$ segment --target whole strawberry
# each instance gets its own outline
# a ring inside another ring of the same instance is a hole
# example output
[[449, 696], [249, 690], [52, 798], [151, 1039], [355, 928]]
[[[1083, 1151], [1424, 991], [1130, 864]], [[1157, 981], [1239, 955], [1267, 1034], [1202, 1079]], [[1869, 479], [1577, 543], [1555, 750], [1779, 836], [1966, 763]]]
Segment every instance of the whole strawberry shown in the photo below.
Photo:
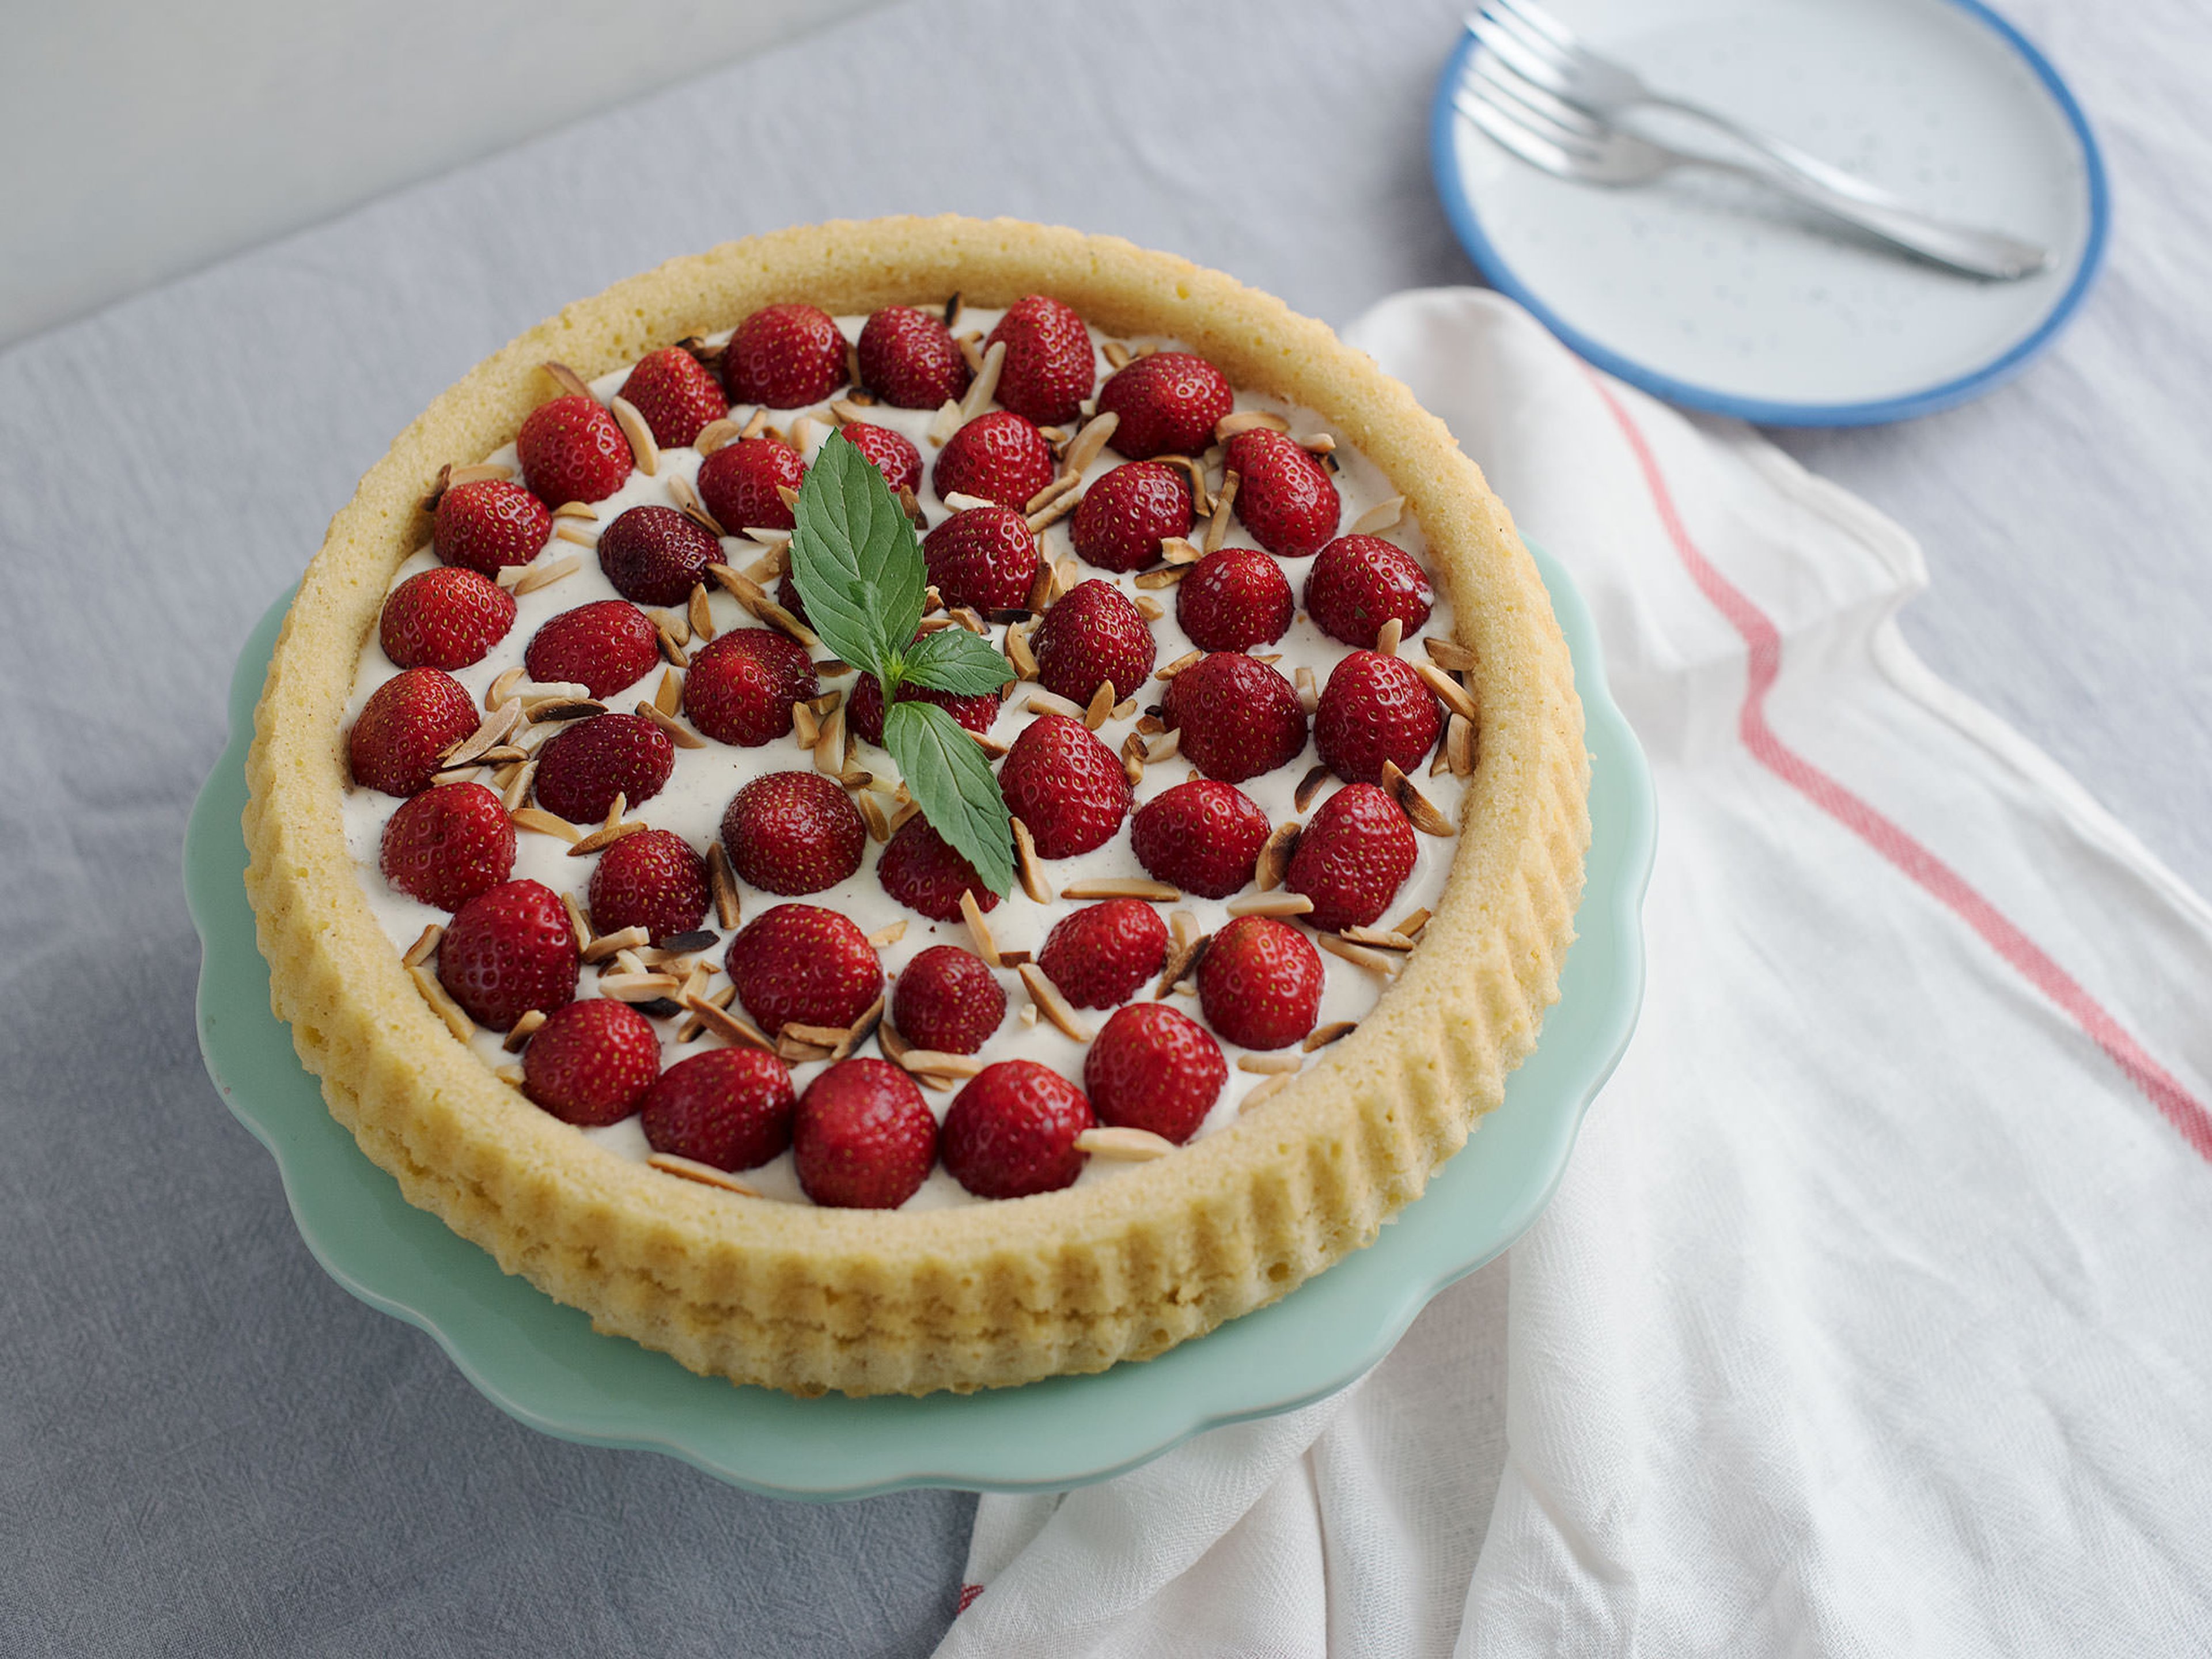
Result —
[[1115, 572], [1134, 571], [1160, 560], [1163, 538], [1188, 537], [1193, 526], [1193, 505], [1186, 475], [1164, 465], [1148, 461], [1127, 463], [1105, 473], [1090, 486], [1070, 523], [1071, 541], [1079, 556], [1095, 567]]
[[793, 704], [817, 697], [821, 691], [811, 659], [803, 647], [779, 632], [765, 629], [737, 629], [720, 634], [693, 658], [684, 684], [684, 710], [701, 732], [721, 743], [757, 748], [790, 734], [793, 726]]
[[1332, 637], [1355, 647], [1371, 649], [1383, 624], [1394, 617], [1401, 622], [1405, 637], [1415, 635], [1431, 615], [1432, 591], [1427, 576], [1412, 556], [1388, 541], [1370, 535], [1352, 534], [1333, 539], [1321, 550], [1307, 574], [1303, 602], [1316, 624]]
[[723, 559], [720, 540], [685, 514], [667, 507], [647, 505], [631, 507], [617, 517], [601, 535], [597, 549], [602, 570], [618, 592], [638, 604], [665, 606], [684, 604], [695, 586], [707, 580], [707, 567]]
[[932, 529], [923, 540], [923, 550], [928, 580], [947, 606], [968, 605], [985, 613], [1025, 607], [1042, 560], [1036, 540], [1018, 507], [992, 506], [957, 512]]
[[1436, 697], [1403, 659], [1360, 649], [1344, 658], [1332, 672], [1321, 694], [1315, 718], [1316, 744], [1322, 763], [1346, 781], [1381, 782], [1386, 759], [1410, 774], [1431, 752], [1443, 727], [1443, 714]]
[[386, 824], [380, 841], [380, 866], [392, 886], [424, 902], [451, 912], [510, 878], [516, 850], [516, 832], [499, 797], [479, 783], [464, 782], [434, 787], [405, 801]]
[[842, 434], [876, 466], [894, 494], [902, 489], [918, 491], [921, 488], [923, 473], [920, 452], [912, 441], [895, 430], [870, 423], [854, 422], [840, 428]]
[[1310, 557], [1335, 534], [1341, 507], [1334, 483], [1321, 464], [1287, 435], [1264, 428], [1255, 428], [1235, 434], [1227, 445], [1225, 469], [1238, 475], [1241, 481], [1235, 500], [1235, 514], [1261, 547], [1282, 557]]
[[1234, 919], [1215, 936], [1199, 964], [1197, 976], [1201, 1007], [1206, 1019], [1224, 1039], [1253, 1049], [1276, 1049], [1299, 1042], [1310, 1032], [1317, 1021], [1324, 970], [1317, 950], [1300, 931], [1273, 918], [1248, 915]]
[[539, 684], [582, 684], [592, 697], [604, 700], [636, 683], [661, 661], [657, 634], [651, 621], [635, 606], [622, 600], [600, 600], [555, 615], [539, 628], [525, 651], [526, 672]]
[[1181, 672], [1171, 682], [1163, 707], [1165, 723], [1181, 732], [1180, 754], [1205, 776], [1234, 783], [1264, 774], [1294, 760], [1306, 744], [1307, 718], [1292, 685], [1274, 668], [1239, 653], [1218, 651]]
[[[896, 700], [900, 702], [926, 702], [944, 708], [964, 728], [980, 733], [988, 732], [998, 716], [1001, 700], [994, 693], [963, 696], [902, 683]], [[848, 727], [864, 741], [881, 744], [884, 714], [880, 682], [872, 674], [862, 672], [857, 678], [845, 706]]]
[[883, 991], [884, 977], [876, 953], [857, 925], [842, 915], [814, 906], [787, 902], [769, 908], [743, 928], [731, 942], [725, 968], [745, 1010], [763, 1030], [774, 1033], [793, 1023], [826, 1027], [849, 1027], [866, 1012]]
[[509, 482], [486, 480], [453, 487], [440, 498], [434, 517], [433, 547], [441, 561], [495, 579], [501, 568], [530, 563], [544, 550], [552, 532], [550, 507], [527, 489]]
[[791, 896], [821, 891], [848, 878], [859, 868], [867, 838], [865, 823], [847, 793], [836, 781], [817, 772], [792, 770], [766, 774], [750, 780], [738, 791], [724, 814], [720, 834], [733, 869], [741, 880], [766, 891]]
[[1009, 1199], [1060, 1189], [1074, 1183], [1087, 1158], [1075, 1145], [1079, 1133], [1096, 1124], [1088, 1100], [1073, 1083], [1036, 1061], [1012, 1060], [989, 1066], [962, 1089], [945, 1115], [938, 1150], [947, 1170], [969, 1192], [984, 1198]]
[[534, 792], [538, 805], [574, 823], [596, 824], [605, 818], [619, 793], [632, 811], [654, 796], [665, 784], [673, 768], [674, 747], [667, 735], [651, 720], [638, 715], [611, 713], [578, 720], [546, 743], [539, 751]]
[[740, 440], [715, 451], [701, 465], [696, 488], [702, 502], [717, 523], [732, 535], [750, 528], [790, 530], [795, 522], [793, 510], [778, 492], [782, 488], [797, 489], [803, 481], [806, 465], [797, 450], [775, 439], [764, 436]]
[[1030, 637], [1040, 682], [1048, 690], [1086, 706], [1101, 684], [1111, 682], [1117, 700], [1132, 696], [1151, 675], [1157, 658], [1157, 645], [1147, 623], [1127, 595], [1103, 580], [1091, 578], [1052, 605]]
[[816, 307], [801, 303], [782, 303], [756, 311], [738, 325], [720, 361], [726, 386], [732, 402], [765, 404], [775, 408], [802, 408], [826, 398], [846, 380], [846, 343], [833, 318]]
[[1379, 920], [1413, 869], [1418, 852], [1414, 832], [1404, 812], [1384, 790], [1368, 782], [1347, 784], [1322, 804], [1302, 833], [1285, 880], [1288, 890], [1310, 898], [1315, 907], [1303, 920], [1322, 933], [1372, 925]]
[[1175, 786], [1137, 808], [1131, 823], [1132, 848], [1146, 872], [1188, 894], [1215, 899], [1227, 898], [1252, 881], [1258, 854], [1271, 832], [1266, 812], [1233, 784], [1200, 777]]
[[1185, 1143], [1206, 1118], [1227, 1080], [1227, 1066], [1218, 1044], [1201, 1026], [1164, 1002], [1142, 1002], [1121, 1008], [1109, 1018], [1085, 1055], [1084, 1086], [1097, 1115], [1105, 1124], [1147, 1130], [1177, 1144]]
[[1072, 910], [1053, 927], [1036, 957], [1039, 967], [1074, 1006], [1108, 1009], [1126, 1001], [1164, 966], [1168, 937], [1166, 927], [1152, 905], [1134, 898], [1116, 898]]
[[1082, 319], [1066, 305], [1047, 296], [1032, 295], [1012, 306], [988, 336], [984, 348], [1004, 342], [1006, 351], [995, 396], [1001, 406], [1042, 425], [1073, 422], [1095, 385], [1096, 352]]
[[713, 375], [690, 351], [678, 345], [655, 350], [640, 360], [627, 378], [619, 395], [641, 412], [659, 446], [666, 448], [690, 447], [707, 425], [728, 415], [728, 403]]
[[1000, 899], [984, 884], [970, 863], [951, 848], [919, 812], [894, 832], [878, 863], [878, 881], [893, 899], [934, 921], [949, 921], [961, 917], [960, 896], [963, 892], [972, 894], [981, 911], [994, 909]]
[[862, 384], [885, 404], [902, 409], [933, 409], [965, 393], [972, 376], [958, 345], [939, 315], [912, 307], [891, 306], [872, 313], [863, 327], [856, 345]]
[[895, 1210], [919, 1190], [936, 1161], [939, 1127], [913, 1078], [884, 1060], [870, 1057], [836, 1061], [814, 1079], [799, 1102], [792, 1133], [795, 1169], [804, 1192], [817, 1206]]
[[1111, 376], [1099, 391], [1098, 412], [1118, 414], [1119, 420], [1110, 442], [1118, 452], [1135, 460], [1164, 454], [1198, 455], [1212, 445], [1216, 426], [1233, 408], [1233, 392], [1228, 381], [1210, 362], [1189, 353], [1164, 351], [1135, 359]]
[[1254, 548], [1224, 548], [1201, 560], [1176, 586], [1177, 620], [1193, 643], [1207, 651], [1249, 651], [1279, 640], [1292, 621], [1293, 604], [1289, 583], [1273, 557]]
[[640, 1103], [641, 1125], [653, 1149], [728, 1171], [756, 1168], [781, 1153], [791, 1143], [797, 1102], [788, 1067], [779, 1058], [750, 1048], [731, 1047], [696, 1054], [668, 1068], [647, 1091]]
[[368, 700], [349, 734], [348, 750], [351, 776], [356, 784], [392, 795], [411, 796], [428, 787], [444, 753], [475, 732], [481, 718], [468, 691], [441, 669], [409, 668], [379, 687]]
[[541, 404], [525, 419], [516, 441], [524, 480], [532, 493], [549, 507], [603, 500], [623, 487], [633, 469], [633, 455], [628, 442], [610, 412], [592, 397], [572, 394]]
[[915, 1047], [941, 1053], [975, 1054], [1004, 1022], [1007, 996], [994, 973], [980, 957], [957, 946], [939, 945], [924, 949], [898, 974], [890, 1004], [890, 1018], [898, 1033]]
[[517, 606], [512, 595], [475, 571], [459, 567], [441, 567], [410, 577], [388, 595], [380, 620], [380, 643], [386, 655], [398, 668], [422, 666], [451, 671], [477, 663], [506, 634], [514, 620]]
[[619, 1121], [635, 1112], [659, 1073], [660, 1043], [650, 1020], [628, 1004], [609, 999], [597, 998], [571, 1002], [556, 1010], [531, 1038], [524, 1054], [524, 1091], [531, 1099], [562, 1121], [581, 1127], [602, 1127]]
[[1001, 766], [999, 781], [1009, 812], [1024, 821], [1041, 857], [1064, 858], [1090, 851], [1111, 839], [1128, 811], [1132, 791], [1120, 761], [1080, 722], [1060, 715], [1040, 715], [1019, 733]]
[[438, 980], [476, 1024], [495, 1030], [507, 1030], [526, 1012], [551, 1012], [573, 999], [580, 969], [579, 947], [565, 908], [553, 890], [533, 880], [508, 881], [467, 902], [448, 924], [437, 950]]
[[667, 830], [648, 829], [619, 839], [599, 854], [588, 885], [588, 903], [592, 927], [601, 933], [617, 933], [631, 927], [641, 927], [654, 943], [699, 928], [711, 896], [704, 862], [687, 842]]
[[982, 414], [957, 429], [940, 452], [931, 472], [934, 489], [940, 500], [957, 493], [1020, 509], [1054, 480], [1056, 464], [1049, 444], [1031, 421], [1007, 409]]

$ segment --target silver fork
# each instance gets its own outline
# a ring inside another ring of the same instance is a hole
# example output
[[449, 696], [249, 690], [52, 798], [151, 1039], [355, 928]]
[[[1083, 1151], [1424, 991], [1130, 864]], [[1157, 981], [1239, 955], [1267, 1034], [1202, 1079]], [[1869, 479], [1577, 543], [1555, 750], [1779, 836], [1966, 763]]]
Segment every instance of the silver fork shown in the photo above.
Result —
[[[1616, 187], [1646, 183], [1683, 166], [1698, 166], [1729, 172], [1768, 185], [1932, 262], [1975, 276], [2010, 280], [2043, 270], [2051, 261], [2047, 250], [2014, 237], [1942, 221], [1913, 209], [1889, 192], [1782, 142], [1754, 132], [1714, 112], [1654, 92], [1630, 70], [1594, 54], [1532, 0], [1489, 0], [1465, 21], [1479, 45], [1454, 95], [1459, 112], [1514, 154], [1553, 174]], [[1677, 149], [1612, 126], [1607, 117], [1638, 106], [1662, 107], [1695, 117], [1759, 150], [1768, 162], [1754, 164]]]

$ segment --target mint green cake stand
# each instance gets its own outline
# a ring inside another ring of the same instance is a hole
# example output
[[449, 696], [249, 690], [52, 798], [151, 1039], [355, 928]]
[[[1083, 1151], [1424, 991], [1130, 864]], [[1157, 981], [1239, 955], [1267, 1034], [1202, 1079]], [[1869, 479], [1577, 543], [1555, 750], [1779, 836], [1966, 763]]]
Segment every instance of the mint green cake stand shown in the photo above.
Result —
[[499, 1270], [491, 1256], [410, 1204], [331, 1117], [270, 1007], [270, 981], [242, 885], [244, 763], [257, 698], [289, 595], [272, 606], [245, 646], [231, 686], [231, 740], [195, 805], [185, 849], [186, 895], [204, 947], [197, 1015], [207, 1066], [233, 1113], [275, 1155], [301, 1236], [330, 1275], [362, 1301], [428, 1332], [478, 1391], [526, 1425], [585, 1444], [662, 1451], [752, 1492], [793, 1498], [843, 1499], [919, 1486], [1011, 1491], [1065, 1488], [1127, 1472], [1205, 1429], [1295, 1408], [1338, 1390], [1382, 1358], [1432, 1296], [1498, 1255], [1536, 1218], [1561, 1177], [1584, 1109], [1626, 1049], [1640, 1003], [1644, 971], [1639, 909], [1653, 853], [1654, 817], [1650, 777], [1632, 733], [1608, 696], [1589, 613], [1559, 566], [1536, 555], [1573, 654], [1594, 760], [1589, 878], [1560, 989], [1536, 1052], [1510, 1079], [1504, 1103], [1378, 1241], [1278, 1302], [1150, 1361], [966, 1396], [805, 1400], [691, 1374], [670, 1358], [592, 1329], [587, 1318]]

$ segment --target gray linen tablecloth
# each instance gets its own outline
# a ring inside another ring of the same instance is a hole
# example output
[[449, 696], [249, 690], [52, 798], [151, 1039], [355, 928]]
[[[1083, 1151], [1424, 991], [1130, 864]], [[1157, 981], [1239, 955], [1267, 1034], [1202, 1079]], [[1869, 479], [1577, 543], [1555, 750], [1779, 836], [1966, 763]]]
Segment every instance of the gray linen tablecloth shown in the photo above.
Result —
[[[0, 951], [8, 985], [0, 1040], [0, 1650], [13, 1655], [924, 1652], [952, 1614], [971, 1499], [936, 1492], [820, 1508], [750, 1498], [664, 1458], [586, 1449], [532, 1434], [482, 1401], [425, 1337], [356, 1303], [319, 1273], [295, 1233], [271, 1162], [228, 1115], [199, 1066], [191, 1012], [198, 956], [177, 874], [185, 811], [224, 741], [223, 693], [238, 646], [394, 431], [474, 361], [557, 306], [671, 255], [793, 222], [911, 210], [1006, 213], [1115, 232], [1227, 269], [1337, 323], [1394, 289], [1474, 280], [1431, 199], [1422, 112], [1456, 25], [1453, 3], [1082, 6], [946, 0], [874, 14], [405, 193], [0, 354], [0, 539], [14, 597], [0, 608]], [[2121, 205], [2111, 272], [2052, 356], [1983, 403], [1904, 428], [1784, 438], [1791, 451], [1923, 534], [1936, 579], [1905, 628], [1939, 669], [2026, 728], [2199, 887], [2212, 880], [2212, 588], [2197, 562], [2212, 510], [2205, 415], [2212, 347], [2198, 288], [2212, 252], [2212, 140], [2194, 117], [2212, 25], [2185, 0], [2112, 10], [2031, 0], [2014, 9], [2072, 77], [2108, 144]]]

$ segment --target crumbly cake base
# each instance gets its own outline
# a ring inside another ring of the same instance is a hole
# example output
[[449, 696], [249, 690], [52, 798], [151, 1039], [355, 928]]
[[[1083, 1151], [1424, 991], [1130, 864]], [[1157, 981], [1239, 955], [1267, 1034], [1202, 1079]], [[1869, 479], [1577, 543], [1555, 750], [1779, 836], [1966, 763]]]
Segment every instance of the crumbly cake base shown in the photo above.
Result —
[[[1003, 1386], [1151, 1357], [1278, 1297], [1372, 1238], [1501, 1099], [1505, 1075], [1529, 1052], [1556, 988], [1583, 884], [1589, 763], [1571, 662], [1540, 581], [1504, 508], [1438, 420], [1325, 326], [1223, 275], [1117, 240], [1012, 221], [907, 217], [792, 228], [676, 260], [568, 307], [486, 360], [432, 404], [364, 478], [307, 570], [273, 654], [247, 764], [247, 883], [274, 1004], [336, 1117], [406, 1195], [552, 1297], [697, 1371], [799, 1393], [901, 1394]], [[1112, 1180], [1033, 1198], [914, 1213], [843, 1211], [753, 1200], [671, 1177], [598, 1146], [501, 1081], [448, 1032], [413, 988], [372, 913], [343, 836], [343, 713], [356, 662], [396, 568], [428, 536], [420, 501], [444, 463], [468, 464], [504, 445], [548, 391], [538, 366], [557, 358], [588, 379], [777, 301], [805, 300], [837, 313], [939, 301], [955, 290], [985, 306], [1045, 291], [1114, 332], [1176, 337], [1243, 386], [1310, 406], [1389, 475], [1421, 523], [1432, 574], [1450, 595], [1482, 713], [1480, 760], [1465, 799], [1460, 847], [1423, 941], [1361, 1026], [1236, 1125]]]

